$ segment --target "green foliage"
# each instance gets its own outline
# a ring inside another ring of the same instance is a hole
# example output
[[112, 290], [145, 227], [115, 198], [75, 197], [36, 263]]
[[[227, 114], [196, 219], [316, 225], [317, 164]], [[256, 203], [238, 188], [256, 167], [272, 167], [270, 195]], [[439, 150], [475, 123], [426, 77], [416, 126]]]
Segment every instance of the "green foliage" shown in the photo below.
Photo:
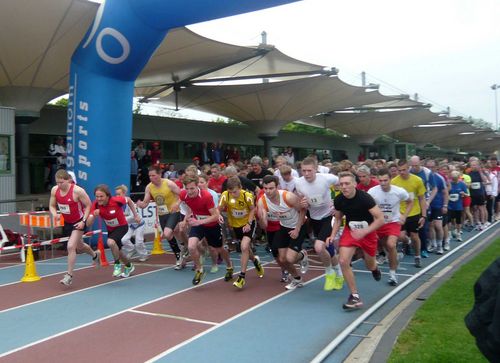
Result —
[[470, 311], [474, 303], [473, 286], [480, 275], [500, 254], [500, 239], [494, 242], [471, 261], [464, 265], [428, 299], [416, 313], [406, 329], [399, 337], [388, 362], [394, 363], [405, 362], [487, 362], [476, 346], [474, 337], [470, 334], [465, 325], [464, 320], [465, 315]]
[[61, 107], [66, 107], [67, 109], [68, 103], [68, 98], [62, 98], [58, 100], [54, 103], [54, 104]]
[[487, 128], [494, 129], [494, 126], [490, 123], [482, 119], [472, 118], [474, 117], [470, 117], [469, 116], [468, 121], [472, 122], [473, 126], [480, 128]]
[[286, 131], [315, 134], [331, 136], [336, 136], [343, 137], [343, 134], [337, 132], [329, 129], [298, 123], [293, 122], [284, 126], [282, 130]]
[[219, 123], [220, 123], [232, 125], [245, 126], [245, 124], [244, 123], [237, 120], [232, 119], [228, 119], [220, 117], [218, 117], [212, 122]]

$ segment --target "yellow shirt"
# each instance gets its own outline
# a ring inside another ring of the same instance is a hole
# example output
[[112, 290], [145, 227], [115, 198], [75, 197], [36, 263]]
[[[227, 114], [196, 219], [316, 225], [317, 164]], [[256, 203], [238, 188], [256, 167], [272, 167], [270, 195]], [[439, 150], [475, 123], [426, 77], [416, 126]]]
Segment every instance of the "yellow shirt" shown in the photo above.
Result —
[[240, 194], [238, 198], [234, 198], [228, 191], [224, 191], [221, 195], [219, 203], [219, 206], [223, 209], [227, 208], [228, 216], [228, 222], [230, 227], [236, 228], [240, 228], [249, 223], [249, 214], [251, 209], [254, 205], [254, 201], [252, 193], [240, 189]]
[[[408, 179], [404, 179], [399, 176], [397, 176], [391, 180], [391, 184], [401, 187], [407, 191], [414, 202], [411, 210], [408, 216], [413, 216], [421, 214], [421, 208], [418, 197], [425, 195], [426, 189], [422, 179], [416, 175], [410, 174]], [[406, 211], [406, 203], [400, 203], [400, 213], [405, 215]]]
[[168, 214], [171, 209], [178, 201], [178, 196], [172, 192], [168, 184], [167, 180], [163, 179], [161, 184], [159, 188], [152, 183], [149, 183], [148, 187], [152, 198], [155, 202], [157, 206], [158, 215], [163, 215]]

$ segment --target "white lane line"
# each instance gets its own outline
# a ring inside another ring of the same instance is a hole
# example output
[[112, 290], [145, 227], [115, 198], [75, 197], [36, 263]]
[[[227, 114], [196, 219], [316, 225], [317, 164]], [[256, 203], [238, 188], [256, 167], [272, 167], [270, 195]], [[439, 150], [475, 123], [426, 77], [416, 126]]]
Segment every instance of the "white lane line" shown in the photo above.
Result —
[[201, 320], [180, 316], [167, 314], [155, 313], [148, 312], [131, 309], [131, 310], [127, 311], [129, 312], [146, 315], [160, 317], [175, 319], [189, 322], [193, 322], [203, 324], [215, 326], [217, 326], [219, 323]]
[[[126, 280], [119, 278], [108, 282], [97, 285], [90, 286], [86, 288], [81, 289], [58, 295], [43, 299], [17, 306], [3, 310], [0, 310], [0, 314], [10, 311], [18, 309], [24, 307], [58, 298], [68, 296], [73, 294], [78, 293], [95, 288], [122, 281]], [[127, 278], [127, 280], [152, 273], [161, 271], [166, 269], [173, 268], [173, 266], [168, 267], [155, 270], [146, 272], [141, 274], [133, 275]], [[62, 274], [60, 272], [52, 275]]]
[[[277, 295], [254, 306], [218, 324], [218, 325], [208, 329], [207, 330], [192, 337], [175, 346], [174, 346], [152, 358], [146, 361], [145, 363], [151, 363], [156, 361], [175, 351], [188, 344], [202, 337], [223, 326], [269, 303], [285, 295], [293, 292], [293, 290], [285, 290], [284, 292]], [[306, 285], [322, 277], [323, 275], [317, 277], [304, 283]]]
[[[0, 358], [28, 348], [33, 346], [58, 337], [86, 327], [100, 322], [114, 317], [124, 313], [130, 310], [135, 310], [139, 308], [159, 301], [191, 290], [198, 287], [210, 284], [217, 281], [222, 280], [222, 277], [196, 286], [192, 286], [188, 288], [171, 293], [126, 309], [117, 312], [72, 328], [52, 335], [33, 342], [25, 345], [0, 354]], [[147, 274], [156, 272], [164, 270], [169, 268], [173, 268], [173, 266], [161, 269], [149, 272], [139, 275], [134, 275], [126, 279], [129, 279]], [[97, 286], [100, 286], [119, 281], [121, 281], [121, 279], [113, 281]], [[71, 293], [75, 293], [89, 289], [93, 288], [95, 287], [90, 287], [83, 290], [79, 290]]]
[[[19, 280], [19, 281], [16, 281], [3, 284], [0, 285], [0, 288], [3, 287], [11, 285], [19, 284], [23, 284], [24, 283]], [[54, 273], [45, 275], [41, 275], [39, 276], [43, 278], [61, 274], [63, 274], [67, 271], [61, 271]], [[93, 267], [91, 264], [90, 266], [82, 267], [83, 268], [74, 269], [74, 271], [79, 271]], [[0, 313], [2, 312], [4, 311], [0, 311]]]

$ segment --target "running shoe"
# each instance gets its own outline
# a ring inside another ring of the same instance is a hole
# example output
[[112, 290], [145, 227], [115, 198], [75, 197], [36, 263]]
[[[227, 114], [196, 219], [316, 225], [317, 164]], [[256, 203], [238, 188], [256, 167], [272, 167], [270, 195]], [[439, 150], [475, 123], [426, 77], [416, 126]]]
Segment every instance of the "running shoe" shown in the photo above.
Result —
[[70, 286], [72, 283], [72, 277], [69, 273], [65, 273], [63, 277], [60, 281], [60, 283], [66, 286]]
[[399, 252], [398, 251], [397, 256], [398, 261], [402, 261], [404, 257], [405, 256], [403, 252]]
[[428, 245], [427, 248], [427, 252], [430, 253], [434, 252], [436, 248], [436, 245], [433, 243], [432, 243]]
[[242, 289], [244, 286], [246, 282], [245, 283], [245, 278], [241, 276], [238, 276], [237, 280], [233, 283], [233, 286], [238, 287], [236, 288]]
[[325, 274], [325, 278], [324, 289], [326, 291], [330, 291], [334, 289], [335, 287], [335, 280], [336, 274], [337, 273], [333, 272], [329, 274]]
[[385, 253], [381, 252], [383, 253], [379, 253], [376, 257], [376, 261], [378, 265], [383, 265], [385, 263], [386, 259]]
[[210, 273], [214, 274], [217, 273], [219, 268], [218, 269], [218, 265], [212, 265], [210, 271]]
[[458, 243], [459, 242], [463, 242], [462, 236], [460, 234], [457, 238]]
[[149, 257], [149, 255], [147, 254], [145, 255], [140, 255], [140, 258], [139, 256], [138, 261], [143, 262], [147, 261]]
[[444, 243], [443, 250], [445, 251], [449, 251], [450, 249], [450, 243], [451, 242], [447, 241]]
[[120, 263], [115, 263], [114, 265], [113, 276], [115, 277], [119, 277], [121, 275], [122, 271], [122, 264]]
[[421, 253], [421, 257], [424, 258], [428, 258], [429, 254], [428, 256], [428, 251], [424, 250], [422, 250]]
[[193, 285], [198, 285], [201, 281], [203, 278], [205, 274], [204, 271], [197, 271], [196, 270], [195, 275], [192, 281]]
[[289, 272], [285, 270], [286, 271], [282, 271], [280, 282], [289, 282]]
[[395, 275], [390, 275], [390, 276], [388, 280], [388, 284], [392, 286], [397, 286], [398, 284], [397, 276]]
[[300, 264], [300, 270], [301, 274], [306, 274], [308, 270], [309, 266], [308, 255], [306, 250], [304, 249], [301, 251], [303, 255], [302, 261], [301, 259]]
[[421, 262], [421, 258], [419, 257], [415, 257], [414, 263], [415, 267], [420, 268], [422, 267]]
[[303, 286], [302, 278], [301, 277], [298, 279], [294, 278], [293, 277], [291, 282], [284, 287], [288, 290], [293, 290], [297, 288], [299, 288]]
[[335, 282], [334, 289], [337, 290], [341, 290], [343, 287], [344, 281], [344, 277], [337, 274], [334, 279], [334, 284]]
[[376, 281], [380, 281], [381, 279], [381, 272], [379, 268], [377, 267], [375, 270], [371, 271], [373, 277]]
[[453, 238], [457, 238], [458, 236], [458, 234], [456, 230], [453, 230], [451, 233], [453, 237]]
[[121, 277], [124, 278], [128, 278], [135, 269], [135, 267], [131, 262], [129, 267], [128, 267], [125, 265], [123, 273], [121, 273]]
[[255, 256], [254, 261], [253, 261], [258, 277], [261, 278], [264, 276], [264, 269], [261, 264], [259, 256]]
[[226, 273], [224, 279], [226, 282], [232, 280], [233, 276], [233, 268], [231, 267], [226, 269]]
[[346, 303], [343, 304], [343, 309], [348, 310], [353, 310], [361, 308], [363, 305], [362, 301], [361, 301], [359, 296], [354, 296], [351, 294], [350, 294]]
[[443, 250], [442, 244], [441, 246], [440, 244], [436, 250], [436, 254], [441, 255], [443, 255], [444, 251]]
[[102, 266], [101, 263], [101, 251], [99, 250], [97, 250], [95, 251], [96, 255], [93, 259], [93, 263], [96, 268], [100, 268]]

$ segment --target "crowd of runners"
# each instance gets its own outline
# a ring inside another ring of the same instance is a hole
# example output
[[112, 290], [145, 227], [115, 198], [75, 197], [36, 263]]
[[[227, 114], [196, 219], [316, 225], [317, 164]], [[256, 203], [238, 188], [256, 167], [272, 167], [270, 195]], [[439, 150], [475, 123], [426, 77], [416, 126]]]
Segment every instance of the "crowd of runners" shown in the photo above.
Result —
[[[56, 185], [51, 190], [50, 211], [55, 218], [64, 217], [63, 233], [68, 237], [68, 270], [60, 283], [71, 286], [77, 250], [89, 254], [98, 266], [101, 260], [99, 251], [94, 251], [82, 238], [86, 228], [91, 228], [97, 217], [103, 220], [108, 233], [107, 244], [114, 258], [113, 276], [127, 278], [135, 271], [133, 260], [146, 261], [149, 256], [144, 241], [144, 222], [137, 210], [155, 202], [162, 239], [167, 241], [176, 259], [175, 270], [193, 266], [193, 285], [199, 285], [207, 272], [216, 273], [220, 264], [225, 263], [224, 279], [238, 289], [244, 289], [250, 260], [258, 277], [264, 277], [265, 270], [254, 247], [256, 243], [264, 243], [281, 269], [281, 281], [289, 291], [301, 287], [309, 266], [308, 253], [316, 255], [324, 269], [324, 291], [341, 290], [346, 283], [349, 293], [343, 309], [357, 309], [363, 305], [351, 264], [355, 259], [362, 259], [377, 282], [383, 277], [378, 265], [389, 263], [388, 284], [398, 285], [397, 270], [402, 253], [413, 254], [415, 267], [420, 268], [430, 253], [443, 254], [450, 249], [450, 240], [461, 242], [463, 229], [482, 229], [500, 218], [500, 199], [498, 193], [500, 167], [495, 157], [485, 160], [472, 158], [467, 162], [425, 159], [413, 156], [408, 160], [387, 161], [380, 159], [353, 163], [348, 160], [318, 163], [314, 154], [297, 163], [291, 165], [289, 159], [279, 155], [272, 166], [264, 164], [260, 156], [250, 159], [250, 169], [242, 170], [236, 165], [213, 164], [202, 169], [199, 165], [191, 165], [174, 180], [162, 177], [164, 172], [158, 164], [149, 168], [149, 181], [143, 197], [133, 202], [125, 185], [111, 187], [102, 184], [95, 187], [92, 201], [86, 191], [75, 183], [70, 171], [60, 170], [56, 173]], [[230, 257], [235, 245], [240, 257], [240, 271], [236, 272]], [[205, 257], [211, 259], [211, 264], [203, 262]], [[307, 251], [305, 241], [312, 247]]]

